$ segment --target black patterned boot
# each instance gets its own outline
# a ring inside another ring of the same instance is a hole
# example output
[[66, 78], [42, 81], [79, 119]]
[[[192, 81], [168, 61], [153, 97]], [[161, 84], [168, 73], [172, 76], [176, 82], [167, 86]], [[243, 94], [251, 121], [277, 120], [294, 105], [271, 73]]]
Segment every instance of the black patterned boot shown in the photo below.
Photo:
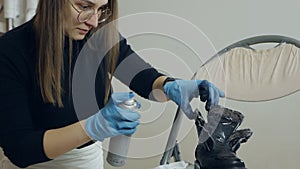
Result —
[[195, 124], [196, 124], [198, 134], [199, 142], [197, 146], [195, 154], [196, 158], [195, 165], [194, 169], [246, 169], [244, 162], [236, 156], [236, 152], [240, 146], [241, 143], [245, 143], [252, 135], [252, 131], [249, 129], [237, 130], [243, 120], [244, 116], [240, 112], [231, 110], [220, 106], [212, 106], [207, 116], [207, 124], [201, 115], [200, 112]]

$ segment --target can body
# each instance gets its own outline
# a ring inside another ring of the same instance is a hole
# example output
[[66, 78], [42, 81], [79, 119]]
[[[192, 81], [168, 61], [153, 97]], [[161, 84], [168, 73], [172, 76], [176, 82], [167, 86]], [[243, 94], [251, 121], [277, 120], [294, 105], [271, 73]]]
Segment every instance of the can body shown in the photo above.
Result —
[[109, 146], [109, 151], [106, 159], [109, 164], [115, 167], [120, 167], [125, 165], [125, 162], [129, 147], [130, 142], [132, 137], [124, 135], [119, 135], [121, 136], [117, 136], [110, 139]]
[[[131, 136], [129, 135], [122, 135], [118, 136], [110, 138], [108, 154], [106, 159], [109, 164], [115, 167], [120, 167], [125, 165], [125, 162], [128, 151], [131, 138]], [[132, 99], [130, 99], [118, 105], [120, 107], [126, 109], [133, 110], [137, 110], [138, 108], [138, 104], [136, 100]]]

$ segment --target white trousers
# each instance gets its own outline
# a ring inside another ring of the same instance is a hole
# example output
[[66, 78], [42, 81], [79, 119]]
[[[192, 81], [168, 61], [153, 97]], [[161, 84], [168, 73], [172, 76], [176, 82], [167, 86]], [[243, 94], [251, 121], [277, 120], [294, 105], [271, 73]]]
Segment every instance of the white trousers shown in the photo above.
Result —
[[[50, 161], [33, 165], [26, 168], [27, 169], [103, 169], [104, 162], [103, 161], [103, 155], [102, 144], [101, 142], [97, 142], [93, 144], [88, 146], [81, 149], [75, 149], [64, 154]], [[7, 158], [8, 157], [3, 157], [0, 161], [0, 169], [19, 169], [19, 168], [12, 164]]]

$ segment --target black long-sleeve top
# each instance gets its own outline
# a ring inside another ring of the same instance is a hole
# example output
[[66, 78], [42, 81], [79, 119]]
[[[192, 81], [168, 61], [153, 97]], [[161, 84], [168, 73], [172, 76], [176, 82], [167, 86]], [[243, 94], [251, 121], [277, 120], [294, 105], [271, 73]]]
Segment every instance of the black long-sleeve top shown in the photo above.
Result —
[[[72, 96], [70, 98], [69, 82], [69, 78], [63, 78], [62, 85], [64, 89], [62, 99], [64, 107], [59, 107], [48, 103], [44, 103], [41, 94], [36, 75], [37, 59], [36, 51], [37, 49], [35, 32], [33, 26], [33, 21], [30, 21], [10, 31], [0, 38], [0, 145], [3, 149], [5, 154], [13, 163], [19, 167], [26, 167], [30, 165], [51, 160], [45, 154], [43, 147], [43, 138], [46, 130], [63, 127], [79, 121], [78, 116], [75, 111]], [[152, 85], [156, 78], [162, 75], [139, 57], [131, 48], [123, 37], [120, 42], [120, 47], [118, 65], [125, 65], [120, 63], [130, 55], [130, 60], [125, 66], [129, 71], [125, 71], [132, 80], [130, 82], [127, 77], [122, 77], [122, 73], [117, 77], [134, 91], [143, 97], [147, 98], [152, 89]], [[105, 79], [106, 73], [104, 68], [105, 62], [103, 61], [100, 65], [96, 75], [95, 84], [95, 95], [99, 108], [104, 107]], [[72, 70], [73, 72], [76, 59], [86, 41], [82, 40], [80, 41], [73, 41]], [[68, 40], [66, 40], [64, 51], [64, 68], [63, 77], [68, 77], [69, 73], [69, 47]], [[97, 112], [89, 112], [90, 115]]]

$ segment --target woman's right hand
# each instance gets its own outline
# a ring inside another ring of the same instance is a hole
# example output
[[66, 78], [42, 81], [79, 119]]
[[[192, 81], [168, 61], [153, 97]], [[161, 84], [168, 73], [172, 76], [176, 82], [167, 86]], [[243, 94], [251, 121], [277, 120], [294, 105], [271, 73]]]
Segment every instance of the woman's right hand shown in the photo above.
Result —
[[121, 135], [129, 135], [133, 134], [136, 130], [136, 128], [139, 124], [139, 120], [140, 116], [136, 111], [122, 108], [117, 105], [132, 98], [135, 96], [132, 92], [123, 92], [121, 93], [112, 93], [111, 97], [106, 106], [99, 111], [99, 112], [92, 116], [87, 119], [85, 125], [85, 129], [89, 137], [95, 140], [102, 141], [106, 138]]

